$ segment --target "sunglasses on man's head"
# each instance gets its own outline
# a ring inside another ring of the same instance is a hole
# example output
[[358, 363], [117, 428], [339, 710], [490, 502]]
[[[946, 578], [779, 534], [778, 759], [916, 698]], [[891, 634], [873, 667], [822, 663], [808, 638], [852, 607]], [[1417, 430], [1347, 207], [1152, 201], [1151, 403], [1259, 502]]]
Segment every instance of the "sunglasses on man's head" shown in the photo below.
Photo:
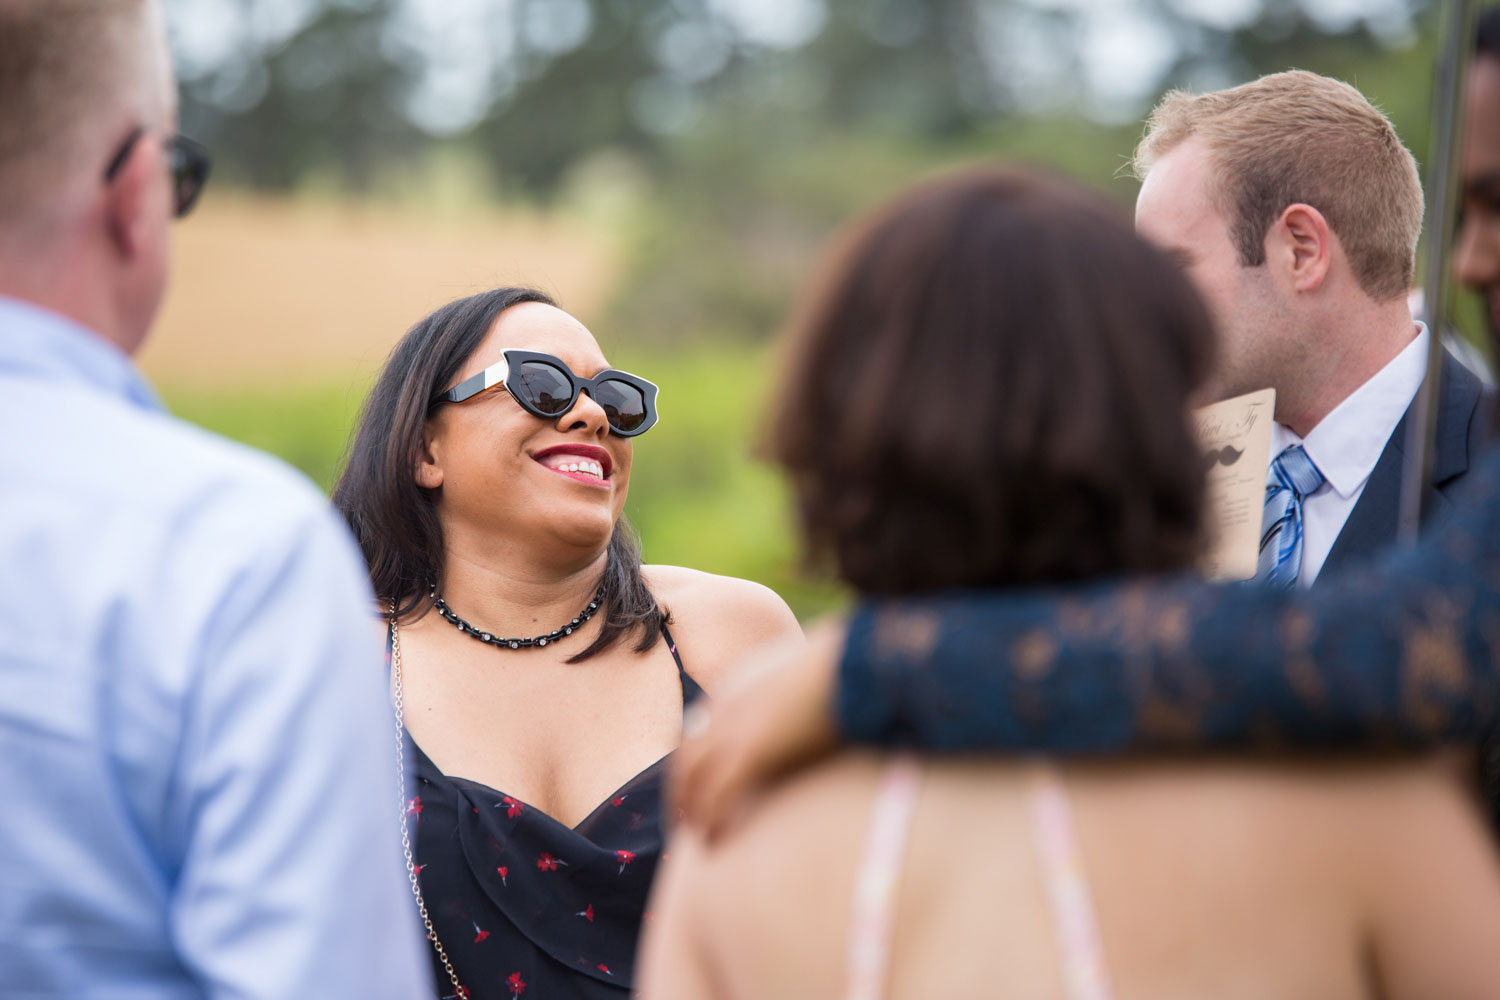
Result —
[[[163, 140], [173, 187], [174, 217], [181, 218], [191, 210], [203, 190], [212, 164], [211, 156], [205, 147], [181, 135], [172, 135]], [[112, 182], [129, 160], [132, 153], [147, 133], [147, 129], [138, 127], [126, 138], [108, 164], [104, 175], [105, 183]]]
[[543, 419], [554, 419], [570, 411], [576, 403], [580, 392], [586, 392], [604, 411], [610, 430], [621, 437], [642, 434], [656, 423], [658, 387], [650, 381], [622, 371], [607, 368], [591, 378], [578, 377], [560, 358], [544, 353], [510, 349], [503, 352], [504, 359], [432, 398], [430, 406], [462, 402], [496, 385], [502, 385], [523, 409]]

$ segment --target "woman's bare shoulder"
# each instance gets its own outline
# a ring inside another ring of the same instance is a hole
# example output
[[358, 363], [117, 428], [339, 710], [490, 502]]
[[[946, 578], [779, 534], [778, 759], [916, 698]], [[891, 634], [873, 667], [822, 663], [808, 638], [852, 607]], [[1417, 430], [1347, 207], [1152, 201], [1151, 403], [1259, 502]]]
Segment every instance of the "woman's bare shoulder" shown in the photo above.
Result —
[[677, 566], [651, 565], [642, 568], [647, 584], [671, 616], [671, 629], [686, 669], [712, 695], [744, 659], [758, 647], [802, 641], [801, 627], [785, 601], [771, 589], [752, 581], [708, 573]]
[[641, 569], [651, 591], [666, 605], [695, 613], [725, 614], [736, 613], [758, 619], [762, 624], [795, 625], [797, 621], [784, 601], [774, 590], [753, 581], [710, 573], [679, 566], [652, 564]]

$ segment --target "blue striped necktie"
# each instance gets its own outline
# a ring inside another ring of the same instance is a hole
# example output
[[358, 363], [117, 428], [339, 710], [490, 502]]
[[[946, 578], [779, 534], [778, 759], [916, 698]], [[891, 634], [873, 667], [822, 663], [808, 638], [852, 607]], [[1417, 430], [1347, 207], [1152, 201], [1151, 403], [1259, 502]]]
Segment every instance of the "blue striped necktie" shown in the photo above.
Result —
[[1272, 463], [1268, 473], [1257, 574], [1255, 578], [1274, 586], [1289, 587], [1297, 580], [1301, 566], [1303, 546], [1303, 501], [1323, 485], [1325, 478], [1301, 445], [1292, 445], [1281, 452]]

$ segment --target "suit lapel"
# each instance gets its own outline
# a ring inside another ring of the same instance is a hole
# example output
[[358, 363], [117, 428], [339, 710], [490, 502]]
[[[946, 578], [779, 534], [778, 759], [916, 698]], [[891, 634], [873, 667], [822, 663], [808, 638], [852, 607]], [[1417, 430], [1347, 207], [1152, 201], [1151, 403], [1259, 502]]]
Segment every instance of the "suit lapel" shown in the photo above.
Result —
[[[1407, 429], [1412, 413], [1410, 407], [1389, 439], [1356, 504], [1345, 523], [1319, 573], [1319, 579], [1329, 572], [1340, 572], [1347, 564], [1358, 561], [1394, 544], [1397, 534]], [[1445, 351], [1431, 476], [1423, 497], [1423, 523], [1445, 516], [1448, 503], [1443, 490], [1468, 470], [1473, 419], [1482, 394], [1482, 382], [1450, 354]]]

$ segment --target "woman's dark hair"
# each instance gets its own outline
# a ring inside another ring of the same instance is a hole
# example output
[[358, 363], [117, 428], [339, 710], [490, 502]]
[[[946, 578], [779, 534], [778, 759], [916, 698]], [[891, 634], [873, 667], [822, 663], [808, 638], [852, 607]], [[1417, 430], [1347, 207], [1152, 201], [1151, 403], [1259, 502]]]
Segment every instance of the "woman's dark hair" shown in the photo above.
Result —
[[770, 433], [770, 452], [790, 473], [810, 554], [832, 559], [840, 576], [865, 594], [896, 594], [936, 588], [1035, 584], [1188, 567], [1200, 553], [1204, 468], [1186, 402], [1212, 362], [1213, 330], [1207, 310], [1181, 270], [1139, 238], [1111, 205], [1073, 183], [1019, 169], [981, 167], [923, 183], [880, 210], [852, 234], [793, 323]]
[[[398, 618], [419, 617], [431, 607], [430, 589], [444, 578], [444, 547], [435, 501], [438, 491], [419, 487], [414, 479], [431, 397], [451, 384], [503, 311], [525, 302], [556, 304], [542, 292], [524, 288], [500, 288], [449, 303], [415, 324], [394, 348], [362, 409], [344, 469], [333, 494], [333, 503], [344, 515], [365, 556], [374, 592], [381, 601], [396, 601]], [[668, 618], [647, 587], [641, 573], [640, 549], [633, 529], [623, 514], [614, 526], [601, 585], [605, 594], [601, 610], [604, 625], [594, 642], [567, 662], [582, 662], [609, 647], [633, 630], [639, 631], [634, 650], [641, 653], [655, 645]]]

